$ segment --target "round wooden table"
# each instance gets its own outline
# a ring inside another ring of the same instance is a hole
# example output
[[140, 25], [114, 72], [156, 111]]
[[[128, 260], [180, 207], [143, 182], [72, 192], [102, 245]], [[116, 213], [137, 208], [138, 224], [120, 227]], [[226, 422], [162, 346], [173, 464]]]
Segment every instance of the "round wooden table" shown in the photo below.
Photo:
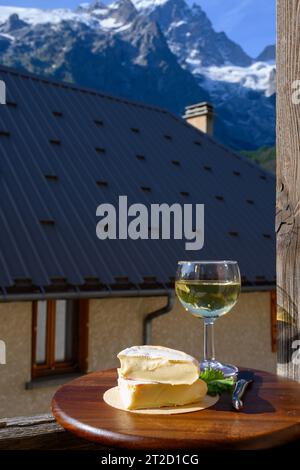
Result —
[[134, 450], [140, 450], [225, 449], [265, 449], [285, 444], [300, 439], [300, 384], [263, 371], [255, 371], [255, 381], [246, 393], [244, 410], [238, 413], [232, 409], [229, 394], [224, 394], [216, 405], [211, 408], [192, 413], [168, 415], [145, 415], [118, 410], [107, 405], [103, 400], [103, 393], [116, 385], [117, 377], [116, 369], [91, 373], [76, 379], [60, 388], [53, 397], [52, 410], [57, 421], [67, 430], [83, 438], [106, 446]]

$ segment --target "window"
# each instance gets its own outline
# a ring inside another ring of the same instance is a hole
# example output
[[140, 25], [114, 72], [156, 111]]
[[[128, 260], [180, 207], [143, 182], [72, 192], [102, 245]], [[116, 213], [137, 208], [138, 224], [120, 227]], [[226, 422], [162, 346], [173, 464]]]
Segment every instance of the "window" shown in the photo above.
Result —
[[78, 371], [85, 371], [86, 367], [87, 345], [87, 335], [88, 305], [87, 301], [67, 300], [61, 300], [39, 301], [33, 303], [32, 365], [32, 377], [38, 377]]

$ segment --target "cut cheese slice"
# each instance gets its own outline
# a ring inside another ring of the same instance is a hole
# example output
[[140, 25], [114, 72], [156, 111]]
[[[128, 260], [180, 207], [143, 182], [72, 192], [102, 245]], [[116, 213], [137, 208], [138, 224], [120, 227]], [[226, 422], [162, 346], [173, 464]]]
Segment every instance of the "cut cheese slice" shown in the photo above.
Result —
[[198, 402], [204, 398], [207, 392], [207, 384], [199, 378], [192, 385], [184, 385], [182, 384], [176, 385], [157, 383], [141, 382], [119, 378], [118, 381], [118, 385], [121, 398], [125, 408], [130, 410], [139, 409], [160, 408], [166, 406], [180, 406]]
[[181, 351], [159, 346], [150, 346], [135, 346], [121, 351], [118, 355], [121, 365], [119, 372], [119, 376], [123, 378], [142, 381], [158, 382], [168, 384], [193, 384], [199, 377], [199, 365], [197, 360], [191, 356]]

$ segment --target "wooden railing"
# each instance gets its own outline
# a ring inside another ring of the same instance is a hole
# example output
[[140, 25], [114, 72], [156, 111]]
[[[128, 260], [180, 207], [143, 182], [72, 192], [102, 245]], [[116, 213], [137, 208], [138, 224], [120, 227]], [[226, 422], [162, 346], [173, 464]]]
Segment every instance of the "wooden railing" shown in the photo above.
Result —
[[89, 442], [85, 440], [76, 437], [72, 434], [66, 431], [60, 426], [56, 422], [51, 414], [46, 414], [29, 417], [22, 417], [3, 419], [0, 420], [0, 450], [109, 450], [109, 449]]
[[[22, 450], [67, 450], [72, 451], [81, 450], [107, 452], [113, 453], [116, 449], [106, 447], [89, 442], [83, 439], [78, 438], [74, 435], [66, 431], [59, 425], [55, 421], [51, 414], [45, 414], [31, 417], [22, 417], [3, 419], [0, 420], [0, 450], [7, 450], [11, 451]], [[299, 442], [295, 442], [284, 446], [280, 449], [293, 450], [299, 448]]]

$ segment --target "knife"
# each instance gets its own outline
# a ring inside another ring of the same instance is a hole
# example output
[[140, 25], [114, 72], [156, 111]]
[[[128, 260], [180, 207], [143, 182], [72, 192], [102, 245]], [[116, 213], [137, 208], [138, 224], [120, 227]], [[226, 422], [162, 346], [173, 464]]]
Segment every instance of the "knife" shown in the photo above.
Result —
[[235, 410], [239, 411], [243, 408], [244, 404], [242, 400], [248, 386], [253, 382], [254, 378], [254, 373], [251, 371], [247, 370], [245, 371], [240, 371], [238, 374], [232, 396], [232, 405]]

